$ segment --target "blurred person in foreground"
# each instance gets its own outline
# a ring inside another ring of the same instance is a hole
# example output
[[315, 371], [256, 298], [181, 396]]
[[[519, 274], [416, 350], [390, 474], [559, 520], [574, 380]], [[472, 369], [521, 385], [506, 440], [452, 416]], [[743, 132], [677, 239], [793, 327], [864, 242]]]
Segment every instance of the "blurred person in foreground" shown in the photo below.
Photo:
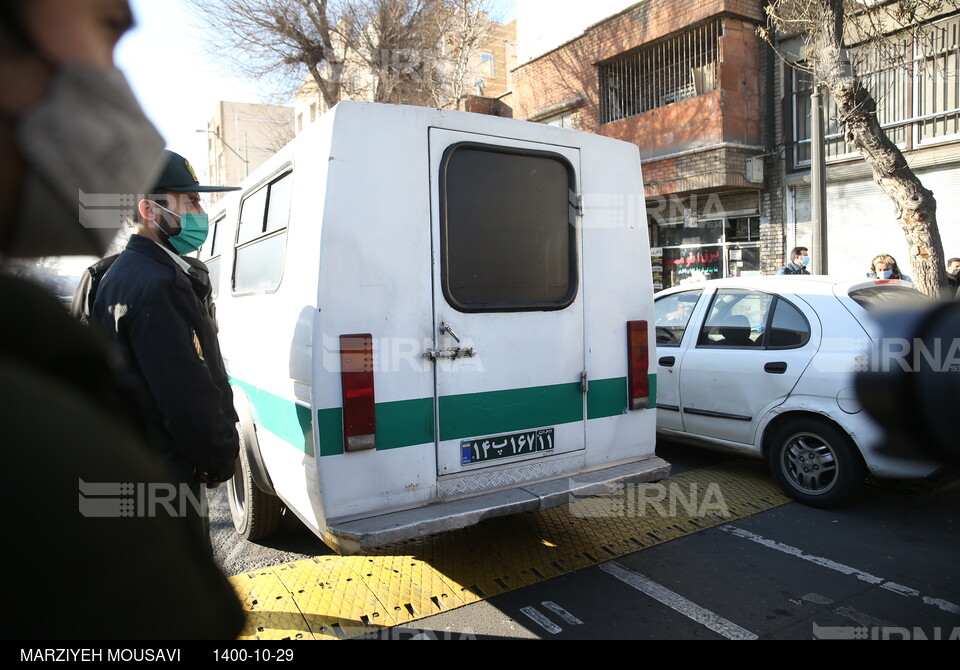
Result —
[[[211, 558], [203, 540], [176, 511], [157, 503], [175, 477], [147, 448], [132, 394], [106, 345], [69, 316], [53, 296], [21, 280], [0, 276], [0, 304], [4, 305], [5, 323], [0, 332], [0, 385], [5, 391], [0, 413], [8, 483], [4, 490], [8, 545], [3, 561], [6, 574], [15, 576], [10, 604], [3, 616], [3, 636], [12, 639], [223, 639], [239, 635], [244, 617], [234, 592]], [[113, 62], [114, 47], [133, 22], [127, 0], [0, 0], [0, 264], [12, 259], [59, 255], [101, 255], [119, 228], [119, 213], [111, 227], [83, 212], [84, 194], [119, 194], [143, 192], [159, 170], [163, 143]]]

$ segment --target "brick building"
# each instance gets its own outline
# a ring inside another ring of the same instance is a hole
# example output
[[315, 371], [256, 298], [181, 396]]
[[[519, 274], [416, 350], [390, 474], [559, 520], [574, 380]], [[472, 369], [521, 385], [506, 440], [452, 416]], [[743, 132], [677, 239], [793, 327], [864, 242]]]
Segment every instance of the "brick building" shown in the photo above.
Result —
[[772, 113], [767, 102], [773, 93], [772, 59], [754, 29], [763, 17], [761, 3], [744, 0], [646, 0], [585, 29], [581, 35], [517, 67], [509, 102], [517, 118], [558, 124], [637, 143], [644, 169], [643, 197], [646, 201], [655, 266], [662, 267], [661, 284], [666, 287], [695, 276], [717, 277], [772, 271], [782, 263], [783, 231], [778, 197], [779, 188]]
[[[666, 288], [689, 278], [768, 274], [781, 267], [790, 247], [811, 244], [810, 177], [810, 85], [802, 73], [783, 61], [755, 32], [765, 19], [761, 0], [647, 0], [637, 3], [622, 2], [618, 12], [576, 30], [521, 62], [514, 74], [512, 93], [504, 97], [518, 118], [570, 127], [633, 142], [639, 147], [644, 173], [642, 193], [648, 212], [656, 280]], [[942, 206], [960, 192], [960, 17], [955, 13], [934, 18], [927, 41], [916, 45], [913, 67], [864, 65], [859, 72], [878, 101], [881, 120], [921, 178], [941, 202], [938, 215], [946, 256], [960, 255], [960, 208]], [[874, 183], [865, 162], [845, 145], [828, 104], [827, 153], [827, 264], [830, 273], [862, 277], [871, 256], [882, 251], [906, 257], [906, 247], [889, 199]], [[563, 14], [561, 7], [534, 0], [519, 0], [521, 9], [518, 38], [524, 51], [523, 7], [537, 5], [553, 15]], [[785, 51], [803, 53], [796, 38], [784, 38]]]

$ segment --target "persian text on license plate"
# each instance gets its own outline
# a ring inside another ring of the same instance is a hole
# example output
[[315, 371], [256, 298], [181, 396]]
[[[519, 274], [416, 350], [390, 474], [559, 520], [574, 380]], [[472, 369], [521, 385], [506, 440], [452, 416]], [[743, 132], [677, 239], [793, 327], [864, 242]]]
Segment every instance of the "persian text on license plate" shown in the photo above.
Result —
[[554, 428], [527, 431], [503, 436], [481, 438], [461, 441], [461, 462], [464, 466], [485, 461], [554, 450]]

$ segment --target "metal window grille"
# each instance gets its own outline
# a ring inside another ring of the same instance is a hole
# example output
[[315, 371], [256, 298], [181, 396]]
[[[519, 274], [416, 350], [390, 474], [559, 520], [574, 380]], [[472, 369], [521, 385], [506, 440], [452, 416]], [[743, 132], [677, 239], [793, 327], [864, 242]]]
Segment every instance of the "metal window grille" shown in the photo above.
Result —
[[[877, 106], [877, 119], [891, 140], [900, 146], [908, 146], [911, 141], [925, 142], [942, 140], [960, 133], [960, 15], [931, 25], [926, 31], [926, 36], [914, 43], [913, 68], [899, 64], [892, 55], [905, 52], [909, 45], [902, 42], [889, 44], [882, 50], [852, 49], [858, 74], [864, 86], [872, 94]], [[807, 72], [793, 71], [793, 108], [797, 163], [802, 165], [810, 161], [810, 110], [811, 76]], [[828, 159], [849, 156], [854, 150], [846, 144], [842, 130], [837, 123], [838, 111], [828, 92], [824, 91], [827, 118], [826, 139]]]
[[918, 74], [918, 85], [915, 92], [916, 115], [922, 119], [919, 123], [919, 138], [922, 142], [960, 133], [960, 15], [929, 27], [924, 44], [919, 45], [915, 69]]
[[646, 112], [650, 110], [716, 90], [718, 86], [717, 66], [722, 25], [720, 19], [691, 29], [673, 37], [639, 49], [599, 65], [601, 123], [607, 123]]

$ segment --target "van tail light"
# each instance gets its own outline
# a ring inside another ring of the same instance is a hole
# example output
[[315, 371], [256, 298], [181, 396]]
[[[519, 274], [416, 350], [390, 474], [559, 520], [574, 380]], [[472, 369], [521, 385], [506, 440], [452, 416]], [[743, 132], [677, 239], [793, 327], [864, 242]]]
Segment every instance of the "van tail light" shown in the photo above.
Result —
[[648, 321], [632, 321], [627, 323], [628, 369], [628, 382], [629, 406], [630, 410], [644, 409], [649, 406], [650, 392], [649, 373], [649, 346]]
[[344, 447], [346, 452], [375, 449], [376, 445], [375, 395], [374, 390], [374, 374], [372, 337], [369, 333], [357, 335], [341, 335], [340, 340], [341, 370], [342, 379]]

